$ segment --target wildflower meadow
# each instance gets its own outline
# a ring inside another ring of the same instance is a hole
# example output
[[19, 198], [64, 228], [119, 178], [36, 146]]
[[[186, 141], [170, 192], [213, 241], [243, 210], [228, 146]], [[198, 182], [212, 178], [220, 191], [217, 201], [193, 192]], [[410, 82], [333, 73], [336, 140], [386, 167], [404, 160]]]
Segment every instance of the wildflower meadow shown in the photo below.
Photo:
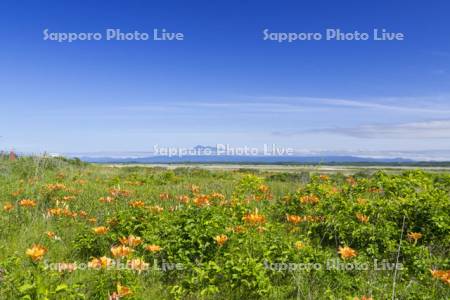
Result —
[[70, 159], [43, 157], [10, 157], [4, 154], [0, 160], [0, 299], [349, 299], [448, 299], [450, 295], [450, 174], [409, 170], [393, 173], [377, 170], [346, 175], [338, 173], [322, 174], [315, 172], [276, 172], [245, 169], [233, 171], [213, 171], [192, 167], [170, 169], [154, 167], [93, 165]]

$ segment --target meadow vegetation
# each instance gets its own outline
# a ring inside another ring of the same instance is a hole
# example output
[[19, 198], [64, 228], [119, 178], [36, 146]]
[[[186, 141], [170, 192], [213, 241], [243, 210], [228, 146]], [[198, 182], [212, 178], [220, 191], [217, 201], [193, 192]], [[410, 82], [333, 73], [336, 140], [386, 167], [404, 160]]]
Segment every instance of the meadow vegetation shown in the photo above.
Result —
[[31, 157], [11, 158], [0, 156], [0, 299], [360, 299], [431, 299], [450, 299], [450, 174], [408, 170], [400, 174], [390, 174], [380, 171], [371, 174], [362, 172], [349, 176], [340, 174], [286, 173], [252, 170], [220, 171], [186, 168], [106, 167], [63, 158]]

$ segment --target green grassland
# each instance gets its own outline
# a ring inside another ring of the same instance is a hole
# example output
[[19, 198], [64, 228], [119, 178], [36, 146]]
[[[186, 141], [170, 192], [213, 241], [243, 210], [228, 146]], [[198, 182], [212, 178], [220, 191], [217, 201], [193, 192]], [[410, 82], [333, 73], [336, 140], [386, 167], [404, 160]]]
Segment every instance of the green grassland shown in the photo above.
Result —
[[370, 168], [345, 169], [293, 168], [242, 166], [231, 168], [113, 166], [86, 164], [76, 160], [41, 157], [21, 157], [13, 161], [0, 156], [0, 299], [394, 299], [449, 299], [450, 201], [450, 173], [443, 169], [423, 170], [396, 169], [387, 171]]

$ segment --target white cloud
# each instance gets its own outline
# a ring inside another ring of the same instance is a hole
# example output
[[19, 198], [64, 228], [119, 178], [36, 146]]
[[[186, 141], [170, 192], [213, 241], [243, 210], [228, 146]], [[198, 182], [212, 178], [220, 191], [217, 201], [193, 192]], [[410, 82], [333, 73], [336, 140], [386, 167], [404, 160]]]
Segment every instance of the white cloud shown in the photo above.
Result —
[[[317, 106], [333, 108], [344, 108], [367, 109], [386, 111], [411, 112], [420, 113], [450, 114], [450, 97], [446, 96], [420, 97], [385, 97], [365, 99], [360, 100], [339, 98], [309, 97], [300, 97], [271, 96], [269, 97], [254, 97], [254, 99], [273, 101], [288, 108], [290, 107], [311, 106]], [[264, 105], [264, 101], [260, 104]]]
[[[139, 114], [147, 115], [151, 113], [162, 114], [168, 114], [175, 113], [183, 115], [196, 115], [201, 109], [210, 112], [226, 113], [271, 114], [277, 113], [281, 114], [328, 111], [336, 109], [361, 110], [383, 112], [415, 113], [424, 114], [450, 114], [450, 95], [442, 95], [426, 97], [375, 97], [360, 99], [296, 96], [241, 96], [234, 97], [231, 101], [221, 100], [200, 100], [178, 101], [149, 101], [143, 104], [114, 105], [97, 107], [88, 106], [84, 107], [77, 107], [76, 113], [67, 108], [62, 110], [54, 109], [44, 111], [56, 116], [75, 114], [78, 116], [81, 112], [84, 117], [98, 117], [111, 119], [116, 118], [128, 118], [130, 113], [134, 118]], [[99, 109], [103, 113], [98, 115]]]
[[366, 125], [350, 128], [332, 128], [320, 130], [313, 130], [317, 132], [335, 133], [361, 138], [370, 138], [393, 139], [450, 139], [450, 120], [432, 120], [430, 121], [416, 122], [397, 124], [384, 124]]

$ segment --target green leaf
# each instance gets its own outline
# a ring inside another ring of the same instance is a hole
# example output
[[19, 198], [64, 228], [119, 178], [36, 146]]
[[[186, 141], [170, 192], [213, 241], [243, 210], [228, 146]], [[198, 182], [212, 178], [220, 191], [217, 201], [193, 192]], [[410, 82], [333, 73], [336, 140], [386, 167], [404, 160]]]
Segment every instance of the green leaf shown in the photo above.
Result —
[[58, 285], [55, 290], [57, 292], [66, 291], [68, 289], [68, 285], [63, 283], [63, 284]]
[[25, 292], [30, 290], [34, 288], [34, 285], [27, 283], [24, 284], [17, 289], [22, 293], [26, 293]]

